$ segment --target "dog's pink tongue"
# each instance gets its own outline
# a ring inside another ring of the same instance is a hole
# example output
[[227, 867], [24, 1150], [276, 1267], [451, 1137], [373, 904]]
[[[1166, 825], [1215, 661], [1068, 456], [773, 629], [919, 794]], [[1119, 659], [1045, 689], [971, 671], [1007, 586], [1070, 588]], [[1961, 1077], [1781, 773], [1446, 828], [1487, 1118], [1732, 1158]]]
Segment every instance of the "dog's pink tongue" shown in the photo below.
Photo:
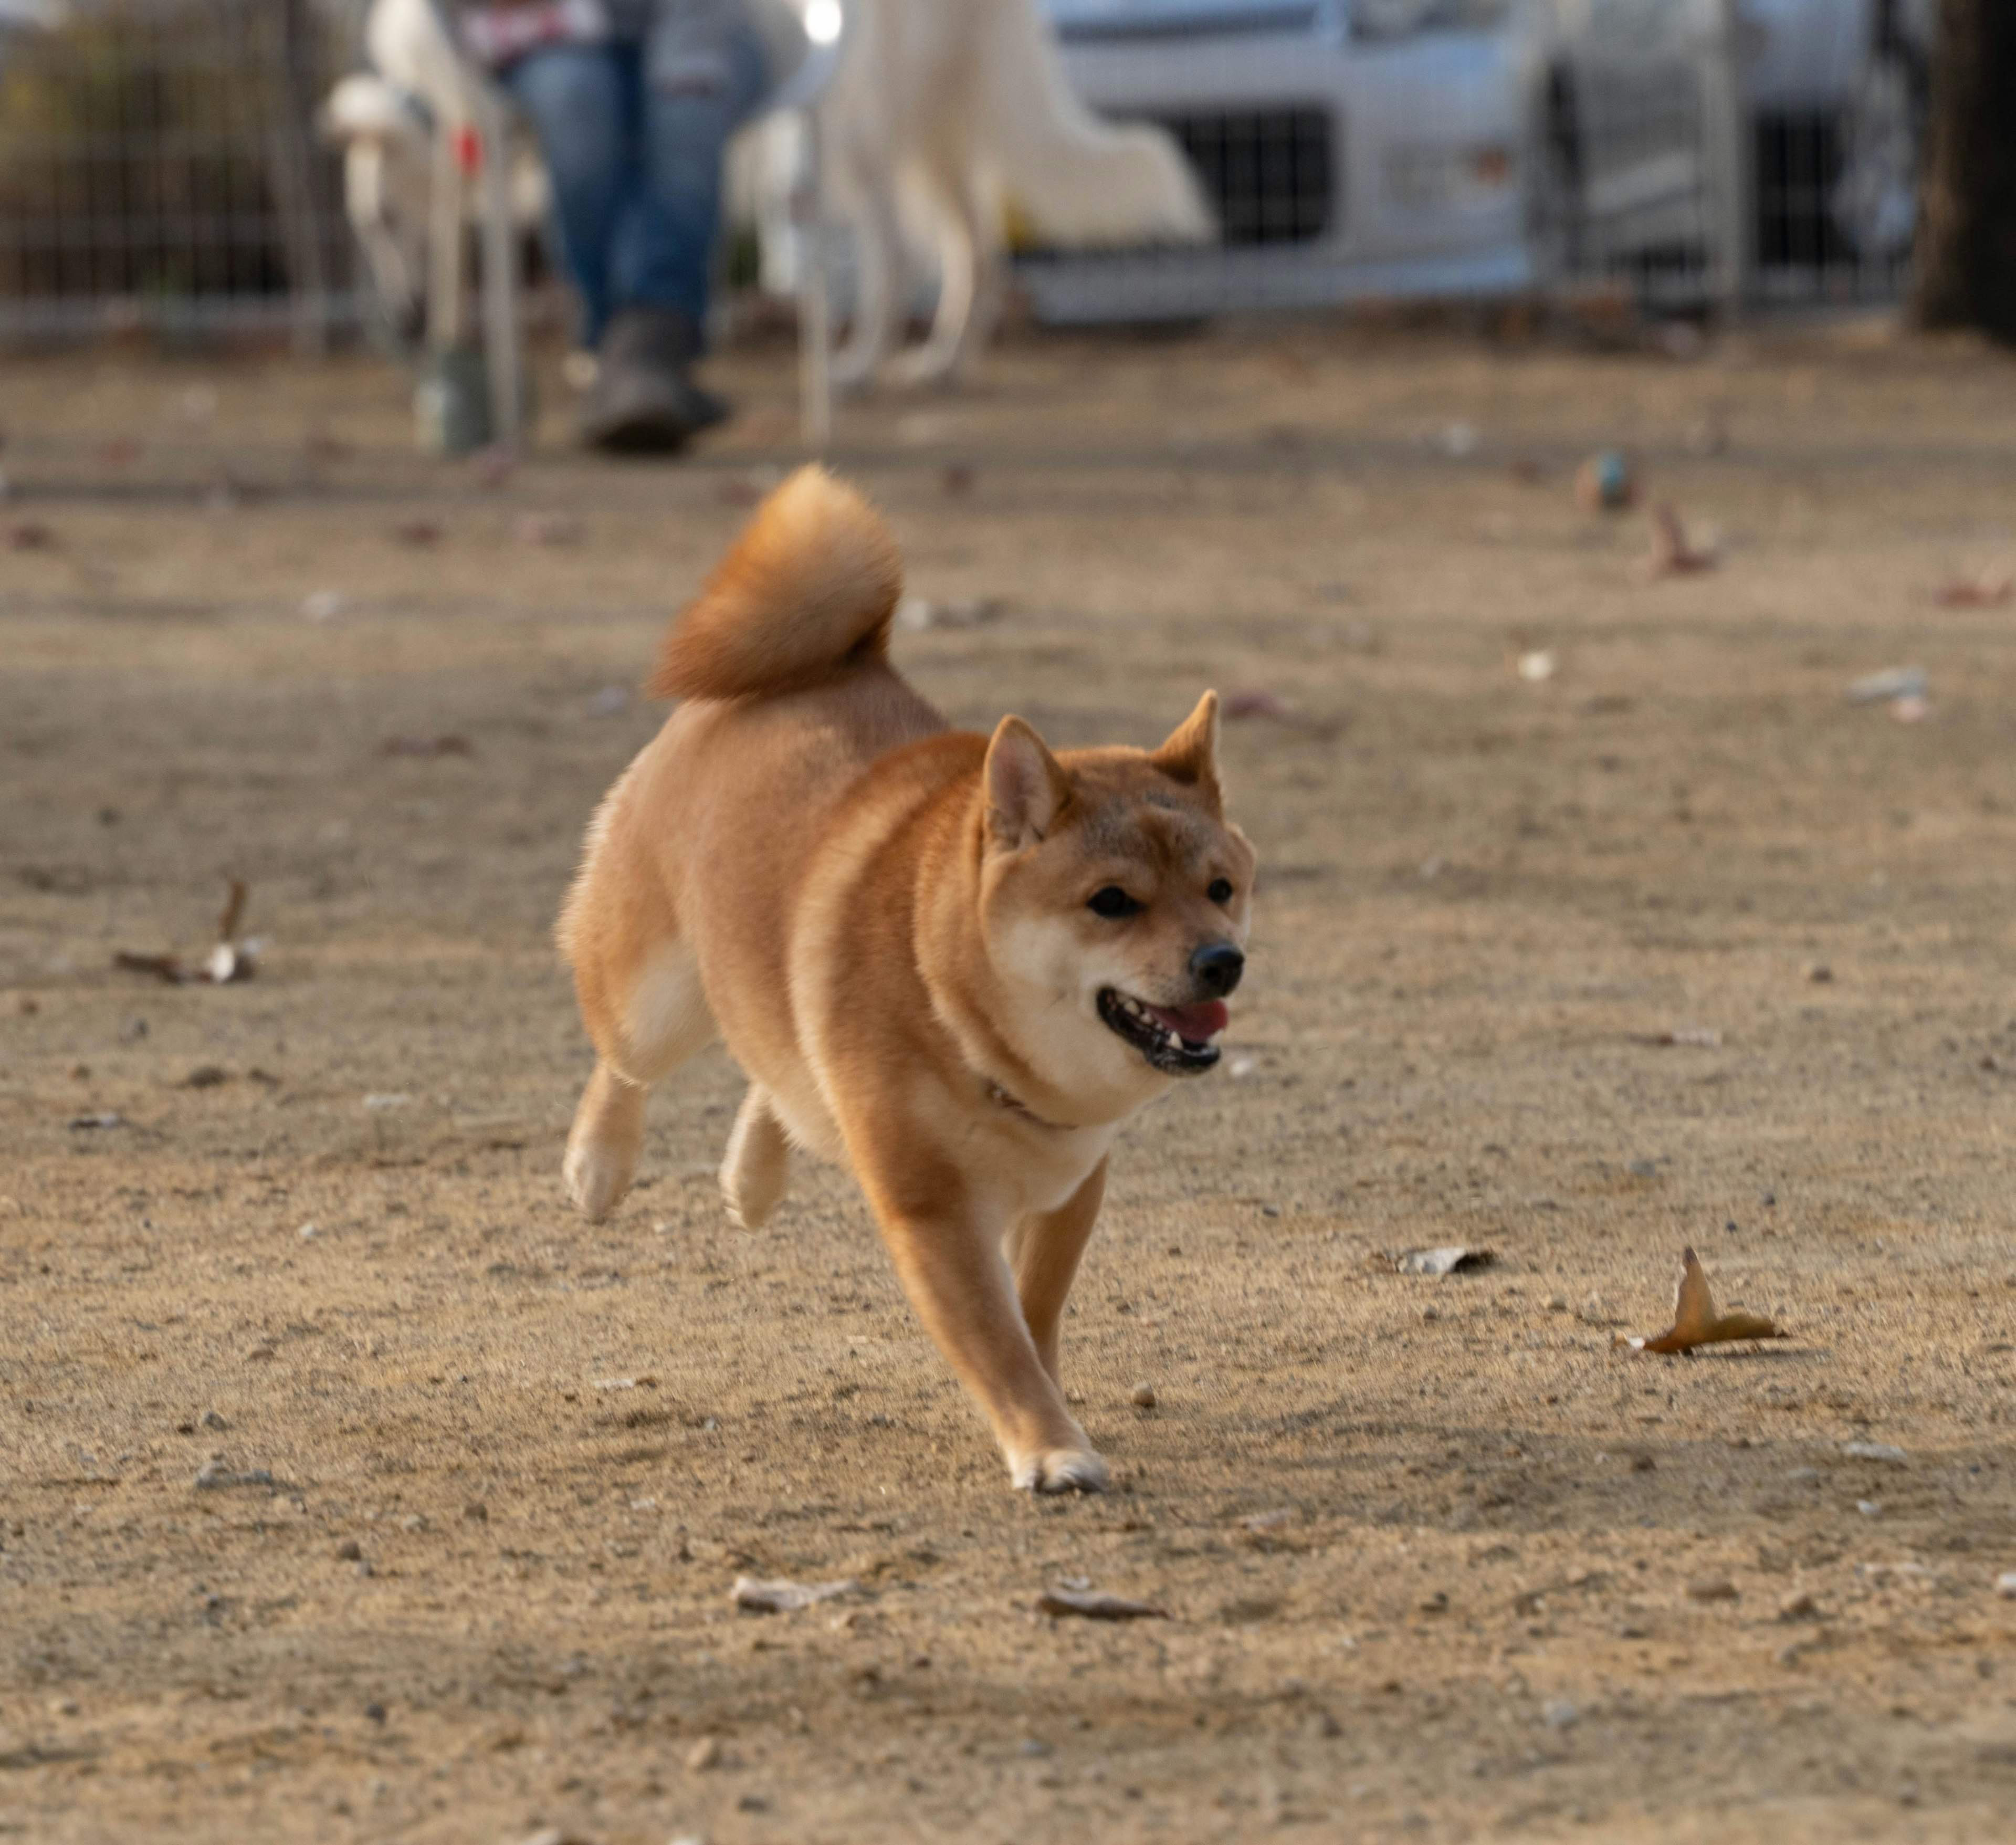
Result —
[[1183, 1007], [1168, 1007], [1150, 1005], [1146, 1009], [1159, 1022], [1190, 1043], [1202, 1043], [1226, 1029], [1229, 1018], [1228, 1008], [1222, 1001], [1214, 1000]]

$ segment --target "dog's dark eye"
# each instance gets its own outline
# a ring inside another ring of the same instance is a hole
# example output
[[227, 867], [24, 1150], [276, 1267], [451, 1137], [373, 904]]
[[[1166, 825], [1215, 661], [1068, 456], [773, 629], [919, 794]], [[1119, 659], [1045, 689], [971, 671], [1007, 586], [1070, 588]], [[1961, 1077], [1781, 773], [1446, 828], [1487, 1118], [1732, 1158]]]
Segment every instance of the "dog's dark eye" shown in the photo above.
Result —
[[1207, 895], [1210, 900], [1217, 904], [1222, 905], [1229, 902], [1234, 894], [1232, 883], [1222, 877], [1213, 881], [1208, 888]]
[[1139, 912], [1145, 906], [1118, 885], [1107, 885], [1096, 891], [1089, 900], [1087, 906], [1096, 914], [1109, 919], [1117, 919], [1131, 916]]

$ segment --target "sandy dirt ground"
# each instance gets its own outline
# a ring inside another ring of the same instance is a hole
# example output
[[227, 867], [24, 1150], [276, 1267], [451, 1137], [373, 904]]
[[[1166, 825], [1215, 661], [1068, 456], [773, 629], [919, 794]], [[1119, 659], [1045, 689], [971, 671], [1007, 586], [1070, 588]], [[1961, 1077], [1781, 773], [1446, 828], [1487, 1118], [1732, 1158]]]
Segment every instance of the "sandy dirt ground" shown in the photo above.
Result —
[[[557, 1181], [565, 1124], [590, 1061], [548, 932], [589, 809], [661, 715], [634, 694], [661, 627], [792, 452], [788, 355], [752, 350], [717, 367], [747, 414], [682, 466], [601, 466], [550, 439], [504, 481], [413, 456], [403, 379], [390, 368], [90, 358], [6, 363], [0, 587], [0, 1836], [36, 1840], [708, 1841], [2007, 1838], [2016, 1798], [2016, 1507], [2011, 1106], [2016, 1077], [2016, 607], [1942, 607], [1939, 585], [2016, 560], [2016, 362], [1866, 328], [1723, 337], [1688, 360], [1365, 328], [1267, 327], [1166, 342], [1029, 341], [995, 354], [967, 394], [848, 410], [839, 457], [890, 513], [933, 624], [899, 637], [900, 663], [959, 724], [1021, 711], [1060, 744], [1158, 739], [1209, 683], [1259, 708], [1226, 729], [1229, 786], [1262, 859], [1252, 965], [1221, 1070], [1175, 1091], [1128, 1130], [1065, 1335], [1067, 1379], [1118, 1478], [1109, 1496], [1039, 1503], [1012, 1494], [985, 1433], [899, 1295], [851, 1181], [811, 1167], [761, 1234], [728, 1224], [711, 1178], [740, 1084], [716, 1050], [656, 1097], [640, 1187], [608, 1224], [577, 1222]], [[1719, 568], [1647, 582], [1645, 521], [1579, 510], [1572, 470], [1600, 442], [1629, 444]], [[1689, 1243], [1723, 1298], [1777, 1316], [1790, 1340], [1676, 1359], [1614, 1352], [1614, 1334], [1658, 1330]], [[114, 951], [203, 947], [232, 876], [265, 951], [247, 984], [177, 987], [111, 965]], [[1115, 1627], [1037, 1613], [1045, 1590], [1075, 1582], [1159, 1603], [1171, 1617]], [[737, 1613], [738, 1573], [859, 1586], [796, 1614]], [[1381, 1252], [1461, 1241], [1496, 1264], [1440, 1281], [1395, 1274]], [[1925, 708], [1849, 702], [1854, 678], [1922, 667]]]

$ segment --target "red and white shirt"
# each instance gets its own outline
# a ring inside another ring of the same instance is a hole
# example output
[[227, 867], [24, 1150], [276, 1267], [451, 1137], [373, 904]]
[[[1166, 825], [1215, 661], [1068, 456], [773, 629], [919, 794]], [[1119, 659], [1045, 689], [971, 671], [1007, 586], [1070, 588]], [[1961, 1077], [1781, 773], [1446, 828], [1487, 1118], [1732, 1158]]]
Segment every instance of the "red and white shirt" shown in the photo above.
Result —
[[461, 11], [460, 25], [464, 42], [472, 56], [488, 66], [501, 67], [542, 47], [561, 43], [590, 44], [604, 42], [611, 36], [611, 23], [605, 0], [538, 0], [536, 4], [509, 5], [468, 5]]

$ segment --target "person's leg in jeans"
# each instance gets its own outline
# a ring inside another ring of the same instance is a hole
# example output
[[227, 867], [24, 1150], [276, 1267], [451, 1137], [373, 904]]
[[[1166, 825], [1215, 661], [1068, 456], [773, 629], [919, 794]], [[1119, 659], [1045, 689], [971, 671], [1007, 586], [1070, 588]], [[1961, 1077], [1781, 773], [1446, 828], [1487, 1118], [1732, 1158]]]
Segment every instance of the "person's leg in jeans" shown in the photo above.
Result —
[[623, 304], [668, 309], [683, 315], [698, 329], [704, 322], [714, 246], [718, 229], [725, 144], [760, 99], [766, 79], [763, 44], [735, 9], [704, 6], [668, 20], [654, 32], [646, 47], [641, 100], [640, 182], [625, 213], [613, 254], [614, 286]]
[[651, 15], [646, 36], [603, 45], [552, 46], [527, 55], [507, 70], [504, 80], [533, 124], [551, 174], [562, 256], [582, 298], [584, 341], [598, 350], [597, 380], [581, 407], [581, 431], [591, 444], [620, 451], [666, 452], [726, 414], [726, 406], [693, 383], [689, 371], [700, 351], [713, 246], [718, 229], [723, 153], [728, 138], [758, 102], [766, 80], [765, 49], [740, 0], [660, 0]]
[[739, 0], [665, 0], [643, 44], [634, 172], [614, 229], [610, 270], [612, 315], [600, 348], [596, 384], [583, 407], [582, 429], [589, 441], [611, 449], [663, 452], [679, 446], [690, 434], [727, 415], [726, 406], [693, 381], [689, 370], [701, 351], [712, 253], [718, 225], [723, 153], [729, 136], [759, 100], [766, 80], [765, 49]]
[[553, 185], [554, 225], [563, 261], [581, 298], [582, 344], [592, 349], [599, 343], [618, 300], [614, 284], [619, 232], [638, 186], [636, 152], [639, 121], [642, 63], [639, 46], [620, 44], [556, 45], [533, 52], [507, 67], [502, 78], [533, 128]]

